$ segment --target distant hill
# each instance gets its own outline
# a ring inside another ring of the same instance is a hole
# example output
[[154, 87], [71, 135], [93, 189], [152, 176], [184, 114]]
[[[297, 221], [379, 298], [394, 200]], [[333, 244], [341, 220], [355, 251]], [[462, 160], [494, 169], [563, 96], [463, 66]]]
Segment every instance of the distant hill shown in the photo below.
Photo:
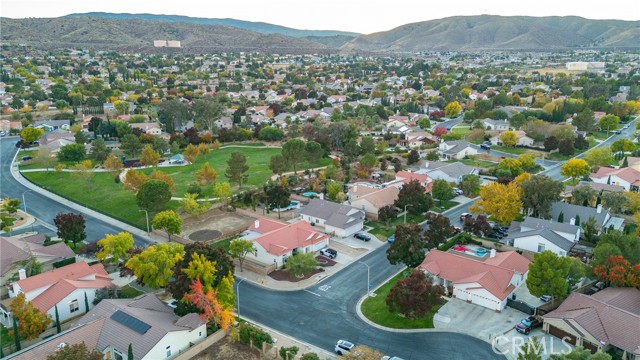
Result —
[[2, 24], [2, 41], [25, 44], [40, 48], [52, 49], [67, 46], [79, 46], [98, 49], [139, 49], [152, 47], [154, 40], [180, 40], [183, 48], [190, 50], [237, 50], [289, 51], [294, 53], [327, 49], [325, 45], [302, 38], [291, 37], [279, 34], [264, 34], [244, 29], [217, 25], [205, 25], [179, 22], [171, 23], [143, 20], [139, 19], [119, 20], [103, 18], [77, 17], [56, 18], [0, 19]]
[[140, 14], [120, 13], [90, 12], [88, 13], [77, 13], [64, 16], [67, 17], [89, 17], [121, 20], [138, 19], [153, 21], [169, 22], [173, 23], [178, 22], [208, 25], [217, 25], [233, 27], [249, 30], [265, 34], [278, 34], [295, 37], [318, 36], [318, 37], [331, 36], [341, 36], [356, 37], [359, 33], [329, 30], [302, 30], [261, 22], [253, 22], [227, 18], [223, 19], [219, 18], [204, 18], [175, 15]]
[[479, 15], [481, 16], [459, 16], [408, 24], [387, 31], [359, 36], [342, 47], [346, 51], [355, 51], [359, 50], [376, 51], [409, 52], [437, 50], [499, 50], [522, 49], [539, 50], [585, 48], [640, 48], [640, 21], [602, 20], [591, 20], [575, 16], [561, 17], [540, 17]]

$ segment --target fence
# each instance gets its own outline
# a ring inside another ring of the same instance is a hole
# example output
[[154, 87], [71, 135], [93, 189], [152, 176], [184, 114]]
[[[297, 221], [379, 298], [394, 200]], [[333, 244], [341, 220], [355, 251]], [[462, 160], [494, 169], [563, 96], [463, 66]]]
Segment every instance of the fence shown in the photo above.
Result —
[[519, 300], [514, 300], [510, 298], [507, 298], [507, 302], [506, 305], [512, 308], [522, 312], [528, 315], [533, 315], [535, 312], [535, 308], [534, 308], [523, 302]]
[[222, 330], [218, 330], [218, 331], [210, 335], [201, 342], [194, 345], [174, 358], [176, 360], [188, 360], [194, 357], [202, 351], [216, 343], [222, 339], [227, 335], [226, 331]]

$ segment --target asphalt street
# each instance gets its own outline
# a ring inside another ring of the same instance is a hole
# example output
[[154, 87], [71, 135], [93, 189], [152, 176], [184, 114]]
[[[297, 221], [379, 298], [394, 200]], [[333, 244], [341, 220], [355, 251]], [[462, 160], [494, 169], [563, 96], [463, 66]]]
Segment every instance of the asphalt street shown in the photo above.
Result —
[[[37, 221], [34, 225], [34, 230], [43, 230], [45, 234], [51, 235], [55, 235], [56, 229], [53, 220], [57, 214], [61, 212], [68, 213], [82, 213], [85, 218], [87, 236], [86, 241], [93, 242], [104, 238], [105, 234], [115, 234], [124, 231], [126, 231], [117, 226], [96, 218], [86, 213], [71, 208], [54, 200], [30, 190], [15, 179], [13, 177], [10, 170], [12, 161], [17, 150], [15, 146], [19, 138], [15, 137], [11, 138], [4, 137], [0, 137], [0, 196], [3, 198], [9, 197], [18, 199], [22, 202], [24, 197], [28, 213], [36, 217]], [[145, 247], [153, 241], [143, 238], [134, 234], [134, 238], [136, 245]], [[31, 227], [25, 228], [18, 232], [30, 231]], [[21, 208], [24, 209], [24, 203]]]
[[[328, 351], [332, 351], [337, 340], [342, 339], [374, 348], [386, 354], [400, 357], [407, 360], [428, 359], [487, 359], [505, 359], [502, 355], [494, 353], [490, 344], [482, 340], [463, 334], [437, 331], [421, 332], [391, 332], [372, 327], [360, 319], [356, 313], [356, 305], [359, 299], [367, 294], [367, 267], [359, 262], [354, 262], [334, 275], [312, 287], [297, 291], [271, 291], [249, 282], [240, 281], [236, 278], [236, 288], [239, 292], [240, 304], [239, 312], [242, 317], [267, 326], [282, 333], [290, 334], [303, 341], [310, 343]], [[403, 268], [390, 265], [386, 257], [387, 244], [360, 259], [370, 267], [370, 280], [372, 288], [380, 284]]]

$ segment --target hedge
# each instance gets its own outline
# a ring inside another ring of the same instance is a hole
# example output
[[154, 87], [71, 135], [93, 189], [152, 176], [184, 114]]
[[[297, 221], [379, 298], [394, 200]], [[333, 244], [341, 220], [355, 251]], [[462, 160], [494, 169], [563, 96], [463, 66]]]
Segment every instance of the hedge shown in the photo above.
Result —
[[62, 267], [75, 263], [76, 261], [75, 257], [71, 257], [73, 258], [70, 258], [53, 263], [53, 268], [58, 268]]

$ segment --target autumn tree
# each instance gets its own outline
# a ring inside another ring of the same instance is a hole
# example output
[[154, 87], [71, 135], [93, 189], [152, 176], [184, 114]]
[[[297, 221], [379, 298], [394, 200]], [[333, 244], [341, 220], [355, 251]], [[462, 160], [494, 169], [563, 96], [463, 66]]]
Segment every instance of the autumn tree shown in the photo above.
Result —
[[245, 173], [249, 170], [249, 166], [247, 165], [246, 158], [244, 154], [240, 152], [233, 152], [227, 162], [227, 167], [224, 175], [228, 178], [231, 183], [237, 183], [239, 188], [243, 186], [241, 185], [246, 182], [248, 178], [248, 174]]
[[390, 291], [386, 299], [387, 306], [390, 312], [395, 313], [400, 313], [405, 317], [413, 320], [424, 317], [429, 313], [433, 307], [444, 303], [443, 297], [444, 291], [441, 285], [434, 285], [431, 281], [427, 279], [425, 273], [418, 269], [414, 269], [409, 277], [399, 280], [396, 284]]
[[43, 332], [47, 329], [52, 320], [46, 313], [44, 313], [33, 305], [32, 302], [26, 300], [25, 294], [21, 292], [17, 296], [13, 298], [9, 305], [9, 309], [17, 324], [17, 334], [12, 330], [9, 331], [10, 336], [14, 338], [25, 339], [30, 340], [35, 339]]
[[429, 227], [425, 233], [425, 238], [429, 244], [430, 248], [437, 248], [438, 245], [444, 242], [453, 235], [455, 228], [451, 224], [449, 218], [441, 214], [429, 212], [426, 217], [427, 223]]
[[12, 216], [16, 214], [20, 207], [21, 203], [19, 199], [11, 198], [6, 198], [1, 201], [0, 210], [7, 213]]
[[241, 273], [243, 270], [243, 263], [245, 259], [248, 254], [256, 251], [253, 241], [249, 240], [241, 239], [233, 239], [229, 245], [229, 255], [233, 258], [239, 261]]
[[159, 211], [171, 198], [171, 192], [168, 184], [160, 180], [151, 179], [142, 184], [136, 196], [136, 200], [137, 204], [141, 209], [145, 209], [151, 211]]
[[173, 192], [175, 188], [175, 185], [172, 177], [169, 175], [163, 172], [158, 169], [154, 169], [149, 176], [149, 179], [162, 181], [162, 182], [166, 183], [169, 187], [170, 192]]
[[119, 263], [126, 258], [128, 251], [134, 246], [134, 240], [131, 234], [127, 232], [122, 232], [115, 235], [111, 234], [106, 234], [105, 237], [97, 242], [100, 249], [96, 255], [99, 261], [111, 261], [117, 263]]
[[184, 151], [182, 155], [186, 161], [192, 164], [196, 161], [197, 156], [201, 153], [200, 152], [197, 147], [190, 143], [189, 143]]
[[450, 118], [456, 117], [460, 112], [462, 108], [458, 101], [454, 101], [447, 104], [444, 109], [446, 116]]
[[609, 256], [605, 264], [594, 266], [594, 273], [600, 280], [605, 282], [606, 284], [621, 287], [634, 287], [640, 289], [640, 263], [634, 266], [622, 256]]
[[231, 185], [227, 182], [223, 182], [219, 183], [215, 183], [213, 187], [213, 193], [215, 198], [219, 201], [223, 202], [224, 206], [229, 205], [229, 203], [233, 194], [231, 189]]
[[526, 214], [532, 214], [530, 216], [548, 219], [551, 213], [551, 208], [553, 203], [561, 200], [561, 193], [564, 188], [564, 184], [545, 175], [535, 175], [520, 184], [522, 190], [521, 201]]
[[589, 165], [585, 160], [581, 159], [574, 158], [569, 160], [561, 166], [561, 175], [572, 178], [575, 181], [576, 178], [584, 176], [590, 174], [590, 169]]
[[425, 243], [421, 235], [422, 231], [421, 225], [413, 224], [401, 224], [396, 227], [395, 236], [395, 240], [387, 250], [387, 257], [390, 263], [394, 265], [398, 263], [402, 263], [411, 268], [417, 267], [425, 259]]
[[25, 143], [31, 143], [38, 140], [39, 139], [44, 135], [44, 130], [42, 129], [36, 128], [29, 126], [30, 127], [26, 127], [20, 132], [20, 136]]
[[[113, 174], [114, 176], [120, 174], [120, 173], [123, 169], [123, 163], [117, 156], [110, 154], [103, 163], [103, 168]], [[136, 170], [132, 169], [130, 169], [134, 171]]]
[[486, 213], [496, 218], [496, 220], [502, 224], [510, 224], [520, 213], [522, 206], [521, 195], [521, 191], [518, 185], [513, 182], [508, 184], [494, 183], [490, 183], [481, 187], [480, 192], [480, 198], [475, 204], [470, 207], [470, 210], [475, 213]]
[[[523, 172], [522, 163], [518, 159], [512, 158], [505, 158], [499, 163], [497, 167], [496, 176], [507, 176], [511, 178], [514, 178], [519, 175]], [[505, 175], [499, 175], [500, 171]]]
[[529, 266], [529, 273], [526, 281], [527, 287], [531, 294], [537, 297], [544, 295], [551, 295], [555, 301], [556, 298], [562, 299], [569, 293], [569, 287], [566, 280], [571, 266], [570, 260], [566, 257], [560, 257], [551, 251], [547, 250], [540, 253], [534, 254], [534, 260]]
[[601, 131], [605, 131], [615, 130], [617, 129], [620, 122], [620, 118], [617, 116], [612, 114], [608, 114], [600, 118], [598, 125]]
[[125, 190], [131, 190], [137, 193], [141, 189], [143, 184], [144, 184], [149, 180], [146, 174], [132, 168], [127, 171], [124, 177], [124, 181], [123, 182]]
[[143, 148], [141, 156], [140, 161], [143, 166], [157, 166], [162, 155], [155, 150], [153, 148], [150, 144], [148, 144]]
[[54, 219], [54, 223], [57, 227], [57, 235], [66, 242], [71, 241], [74, 245], [75, 249], [77, 242], [82, 242], [86, 237], [85, 224], [85, 220], [82, 214], [66, 213], [58, 213]]
[[152, 223], [152, 227], [155, 229], [159, 229], [163, 230], [167, 233], [169, 241], [171, 240], [171, 235], [180, 233], [182, 229], [182, 219], [175, 211], [171, 210], [168, 210], [157, 213], [154, 217]]
[[615, 162], [612, 152], [611, 147], [607, 146], [603, 146], [594, 148], [588, 151], [584, 155], [584, 160], [590, 165], [593, 170], [597, 170], [598, 167], [609, 166]]
[[394, 204], [397, 207], [404, 210], [405, 206], [407, 206], [407, 211], [412, 214], [421, 214], [429, 210], [433, 204], [433, 200], [430, 195], [426, 193], [425, 189], [419, 181], [414, 179], [409, 182], [404, 184], [400, 189], [398, 196]]
[[273, 174], [280, 176], [287, 170], [288, 166], [287, 162], [283, 155], [279, 154], [277, 154], [270, 157], [269, 169], [273, 172]]
[[198, 202], [197, 200], [198, 194], [192, 193], [186, 193], [181, 201], [181, 210], [189, 214], [196, 217], [196, 218], [200, 215], [204, 213], [210, 208], [210, 204], [207, 202]]
[[59, 348], [54, 352], [47, 355], [46, 360], [103, 360], [103, 354], [95, 349], [89, 349], [84, 342], [76, 344], [67, 344], [63, 347]]
[[517, 135], [514, 131], [504, 131], [500, 136], [500, 140], [504, 146], [512, 147], [515, 146], [518, 140]]
[[55, 159], [50, 149], [46, 147], [40, 147], [34, 158], [34, 162], [45, 168], [46, 168], [47, 172], [51, 166], [55, 161]]
[[212, 289], [205, 290], [200, 280], [196, 279], [192, 283], [190, 287], [190, 292], [184, 295], [185, 300], [200, 310], [200, 318], [207, 322], [211, 322], [212, 321], [224, 330], [228, 330], [235, 322], [235, 318], [233, 312], [234, 308], [226, 308], [216, 299], [216, 290]]
[[174, 265], [183, 257], [184, 248], [181, 244], [169, 242], [150, 246], [139, 254], [132, 257], [126, 262], [126, 267], [130, 269], [140, 282], [154, 288], [164, 288], [173, 274]]
[[317, 267], [318, 263], [317, 259], [315, 257], [314, 253], [297, 253], [297, 254], [287, 257], [285, 265], [290, 277], [296, 277], [303, 276], [310, 273]]
[[196, 179], [198, 183], [202, 186], [209, 185], [216, 182], [217, 178], [217, 174], [215, 169], [211, 168], [208, 162], [205, 162], [202, 166], [196, 173]]
[[282, 150], [282, 155], [286, 160], [292, 167], [294, 171], [294, 174], [297, 174], [297, 167], [298, 163], [304, 159], [305, 155], [305, 144], [303, 140], [297, 139], [293, 139], [288, 141], [283, 145]]

